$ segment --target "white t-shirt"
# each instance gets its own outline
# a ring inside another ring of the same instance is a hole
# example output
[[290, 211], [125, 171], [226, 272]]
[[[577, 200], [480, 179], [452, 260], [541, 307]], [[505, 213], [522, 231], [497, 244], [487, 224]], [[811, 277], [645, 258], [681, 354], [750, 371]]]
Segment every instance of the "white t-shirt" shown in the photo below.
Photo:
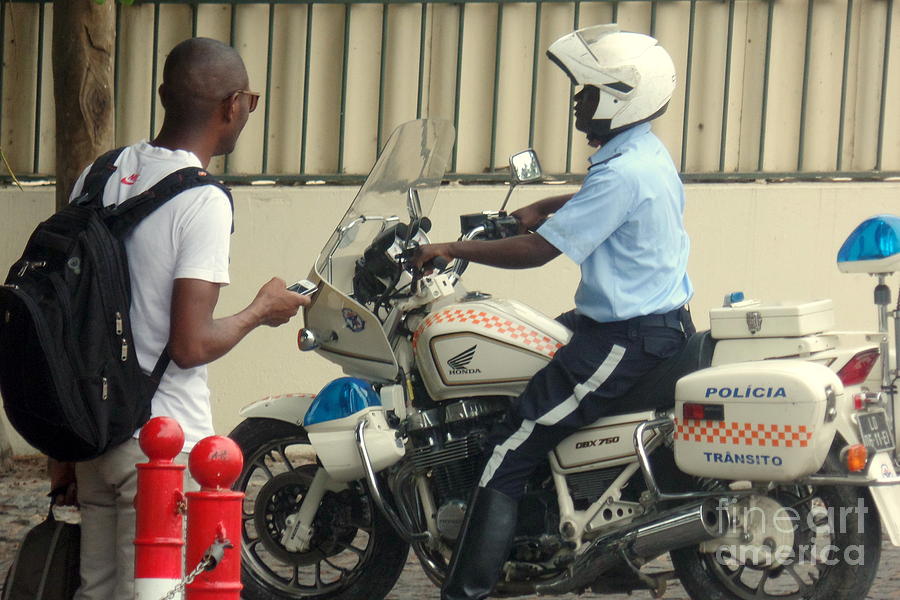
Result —
[[[140, 366], [148, 373], [152, 371], [169, 339], [172, 290], [175, 278], [191, 278], [222, 284], [229, 283], [229, 255], [232, 209], [226, 195], [215, 186], [199, 186], [178, 194], [139, 223], [125, 242], [131, 279], [132, 303], [130, 314], [133, 337]], [[178, 421], [185, 433], [185, 451], [189, 451], [198, 440], [213, 434], [206, 365], [183, 370], [171, 361], [152, 400], [152, 416], [170, 416]], [[192, 152], [160, 148], [143, 141], [124, 149], [116, 161], [117, 170], [110, 176], [104, 191], [104, 205], [118, 204], [147, 190], [170, 173], [187, 166], [203, 167]], [[73, 187], [72, 199], [80, 194], [87, 168]]]

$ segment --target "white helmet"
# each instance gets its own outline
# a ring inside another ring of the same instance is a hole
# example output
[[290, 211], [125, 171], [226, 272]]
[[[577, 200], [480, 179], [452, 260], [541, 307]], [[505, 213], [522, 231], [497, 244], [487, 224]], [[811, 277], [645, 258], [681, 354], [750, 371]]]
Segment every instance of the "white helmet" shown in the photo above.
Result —
[[589, 135], [599, 139], [606, 138], [631, 125], [658, 117], [665, 112], [675, 87], [676, 77], [673, 61], [665, 49], [660, 46], [655, 38], [643, 34], [619, 31], [618, 25], [613, 24], [587, 27], [568, 34], [555, 41], [547, 51], [547, 56], [568, 75], [576, 86], [594, 85], [601, 91], [598, 105], [592, 120]]

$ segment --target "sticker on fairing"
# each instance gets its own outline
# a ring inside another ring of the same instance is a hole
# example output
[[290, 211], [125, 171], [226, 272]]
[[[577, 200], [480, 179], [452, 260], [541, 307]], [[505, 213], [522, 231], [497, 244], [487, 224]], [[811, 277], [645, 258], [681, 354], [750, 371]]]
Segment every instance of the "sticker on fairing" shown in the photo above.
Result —
[[344, 319], [346, 327], [355, 333], [363, 331], [366, 324], [364, 319], [359, 314], [348, 308], [342, 308], [342, 315]]

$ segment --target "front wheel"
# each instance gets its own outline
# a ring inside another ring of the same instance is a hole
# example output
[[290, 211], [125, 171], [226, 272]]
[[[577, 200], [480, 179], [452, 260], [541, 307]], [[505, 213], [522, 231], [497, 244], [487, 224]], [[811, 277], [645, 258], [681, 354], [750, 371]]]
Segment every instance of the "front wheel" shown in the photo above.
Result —
[[244, 455], [244, 467], [233, 488], [245, 494], [242, 515], [242, 598], [246, 600], [274, 600], [295, 599], [334, 600], [383, 599], [394, 586], [405, 565], [408, 546], [394, 531], [374, 506], [365, 486], [358, 482], [351, 482], [340, 492], [327, 492], [320, 505], [313, 523], [313, 534], [310, 551], [289, 552], [281, 542], [288, 516], [296, 512], [318, 469], [315, 452], [302, 428], [275, 419], [253, 418], [240, 423], [229, 435], [240, 447]]
[[767, 520], [759, 515], [755, 520], [756, 528], [767, 527], [772, 531], [753, 538], [761, 541], [757, 549], [751, 544], [721, 545], [713, 552], [701, 552], [697, 546], [671, 552], [675, 571], [692, 600], [854, 600], [865, 598], [877, 572], [881, 548], [881, 528], [878, 513], [865, 489], [846, 486], [826, 486], [816, 487], [787, 485], [777, 487], [757, 505], [775, 507], [778, 518]]

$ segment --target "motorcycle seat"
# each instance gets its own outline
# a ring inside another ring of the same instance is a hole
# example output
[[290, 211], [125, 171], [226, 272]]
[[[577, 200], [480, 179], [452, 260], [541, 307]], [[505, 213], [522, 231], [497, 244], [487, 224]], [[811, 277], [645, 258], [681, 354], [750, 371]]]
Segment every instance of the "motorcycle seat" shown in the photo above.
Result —
[[711, 363], [715, 341], [711, 336], [709, 331], [702, 331], [691, 336], [680, 352], [665, 360], [652, 370], [638, 383], [625, 394], [611, 402], [605, 414], [610, 416], [673, 407], [675, 402], [675, 384], [681, 377], [698, 370], [709, 367]]

